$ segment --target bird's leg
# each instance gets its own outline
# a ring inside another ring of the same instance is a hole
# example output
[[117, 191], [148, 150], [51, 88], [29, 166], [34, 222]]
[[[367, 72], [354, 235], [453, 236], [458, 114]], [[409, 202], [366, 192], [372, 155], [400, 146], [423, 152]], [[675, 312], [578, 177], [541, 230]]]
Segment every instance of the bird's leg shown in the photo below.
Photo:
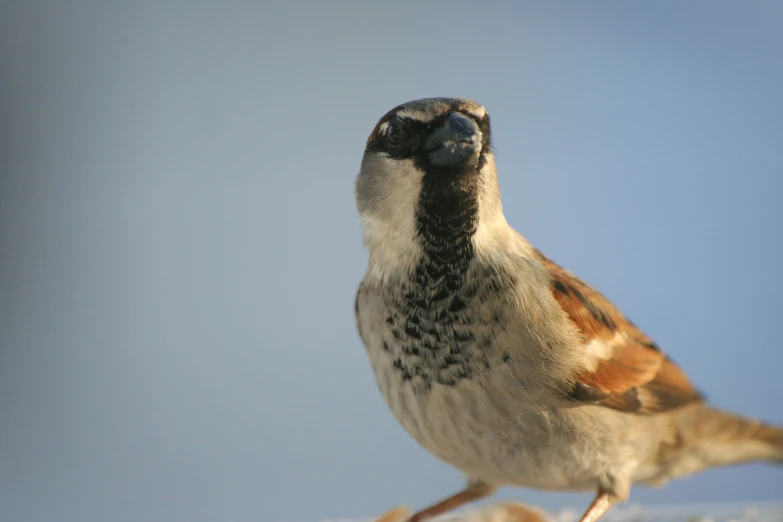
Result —
[[420, 522], [440, 515], [453, 510], [470, 502], [484, 498], [492, 494], [497, 488], [484, 482], [470, 480], [468, 485], [464, 490], [449, 497], [423, 510], [416, 513], [409, 518], [407, 522]]
[[596, 497], [590, 506], [580, 520], [580, 522], [596, 522], [601, 516], [605, 514], [608, 510], [615, 502], [615, 500], [613, 496], [607, 493], [599, 491]]

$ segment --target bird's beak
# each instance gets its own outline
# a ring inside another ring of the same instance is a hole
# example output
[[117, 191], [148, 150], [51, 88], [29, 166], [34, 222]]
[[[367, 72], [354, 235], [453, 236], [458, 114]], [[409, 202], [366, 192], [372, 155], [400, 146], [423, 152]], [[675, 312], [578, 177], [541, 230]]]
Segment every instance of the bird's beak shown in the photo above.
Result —
[[432, 165], [440, 167], [450, 167], [468, 165], [475, 166], [478, 162], [479, 154], [482, 147], [482, 133], [473, 119], [457, 111], [450, 114], [445, 124], [433, 131], [425, 145]]

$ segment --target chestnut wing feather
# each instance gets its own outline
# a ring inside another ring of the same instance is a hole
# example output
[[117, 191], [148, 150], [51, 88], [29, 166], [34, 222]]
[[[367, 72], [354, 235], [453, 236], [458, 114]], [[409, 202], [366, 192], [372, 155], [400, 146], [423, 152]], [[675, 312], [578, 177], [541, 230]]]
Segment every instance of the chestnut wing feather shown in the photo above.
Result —
[[684, 373], [653, 341], [621, 313], [610, 301], [589, 285], [538, 252], [541, 262], [550, 273], [552, 284], [552, 294], [583, 337], [586, 349], [593, 360], [593, 368], [585, 370], [576, 376], [576, 385], [572, 396], [577, 399], [622, 411], [651, 414], [673, 409], [704, 400]]

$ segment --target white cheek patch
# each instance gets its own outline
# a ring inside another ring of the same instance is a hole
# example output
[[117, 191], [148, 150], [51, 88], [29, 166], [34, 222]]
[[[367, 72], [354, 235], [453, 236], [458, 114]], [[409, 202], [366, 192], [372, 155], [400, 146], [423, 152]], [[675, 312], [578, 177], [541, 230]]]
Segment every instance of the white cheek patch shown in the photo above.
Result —
[[422, 172], [416, 168], [411, 160], [394, 160], [378, 154], [367, 167], [376, 171], [374, 175], [380, 184], [379, 189], [382, 195], [368, 214], [361, 216], [365, 232], [365, 240], [370, 250], [371, 272], [378, 277], [401, 270], [407, 270], [416, 264], [421, 253], [416, 236], [416, 210], [421, 189]]
[[473, 242], [478, 252], [484, 252], [488, 256], [498, 254], [509, 248], [513, 248], [524, 255], [530, 255], [530, 248], [525, 240], [509, 242], [508, 235], [509, 226], [502, 211], [502, 207], [495, 169], [494, 157], [489, 151], [486, 155], [486, 162], [481, 171], [481, 180], [479, 198], [479, 211], [477, 228], [473, 238]]

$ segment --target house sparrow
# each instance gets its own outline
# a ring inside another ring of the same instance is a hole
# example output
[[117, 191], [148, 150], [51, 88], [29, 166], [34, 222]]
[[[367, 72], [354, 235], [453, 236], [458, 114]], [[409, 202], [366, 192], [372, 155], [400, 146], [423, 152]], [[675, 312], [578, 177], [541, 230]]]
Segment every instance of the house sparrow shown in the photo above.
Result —
[[633, 483], [659, 484], [715, 466], [765, 460], [783, 463], [783, 430], [706, 406], [682, 370], [648, 337], [599, 292], [543, 255], [507, 224], [502, 209], [496, 169], [490, 143], [490, 123], [486, 108], [468, 99], [432, 98], [404, 103], [383, 116], [369, 137], [356, 184], [356, 198], [370, 260], [356, 299], [356, 320], [382, 395], [399, 422], [428, 451], [462, 471], [469, 478], [466, 489], [410, 517], [410, 521], [424, 520], [489, 495], [500, 486], [510, 485], [547, 490], [594, 490], [597, 494], [581, 520], [594, 522], [615, 503], [626, 499]]

